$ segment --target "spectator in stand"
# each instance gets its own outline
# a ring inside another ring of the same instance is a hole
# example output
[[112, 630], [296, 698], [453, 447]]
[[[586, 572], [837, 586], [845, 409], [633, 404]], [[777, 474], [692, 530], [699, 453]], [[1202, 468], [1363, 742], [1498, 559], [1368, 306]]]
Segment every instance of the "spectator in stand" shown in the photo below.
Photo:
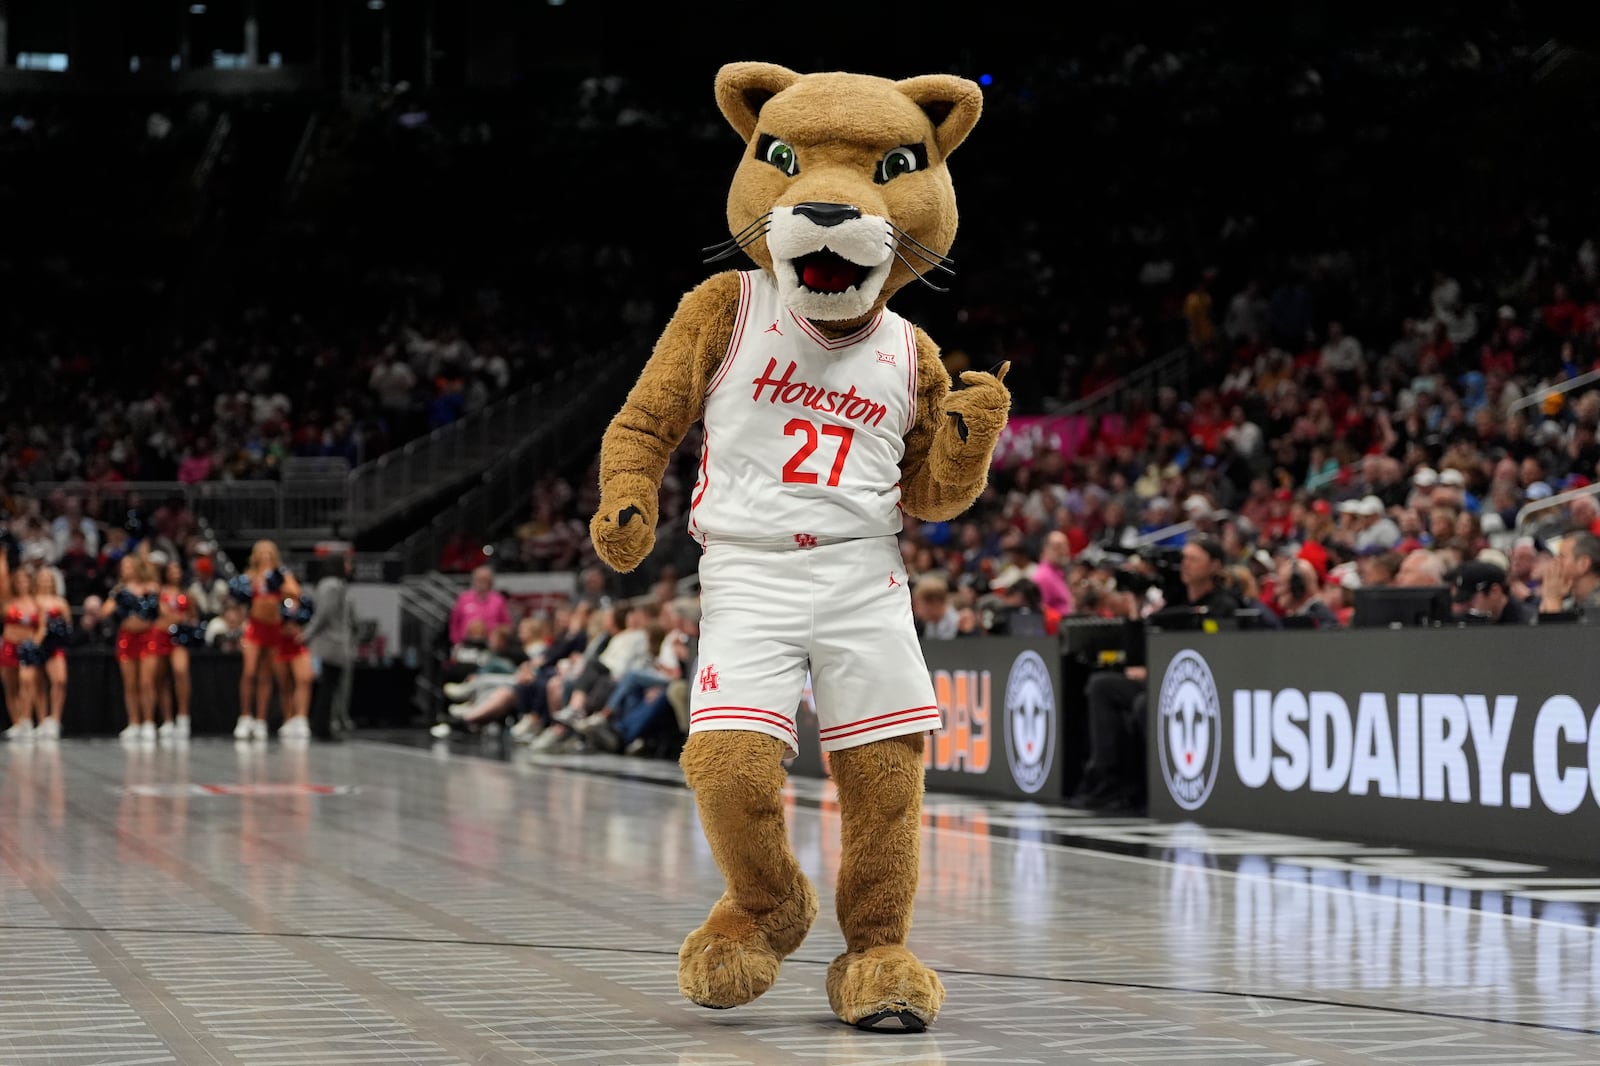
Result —
[[923, 575], [915, 581], [912, 591], [912, 611], [920, 636], [927, 639], [952, 639], [958, 634], [960, 620], [959, 610], [952, 601], [948, 581], [942, 573], [934, 572]]
[[[1543, 581], [1538, 593], [1538, 615], [1543, 616], [1575, 616], [1600, 608], [1600, 538], [1585, 529], [1563, 537], [1552, 565], [1545, 568]], [[1532, 547], [1519, 542], [1517, 548]]]
[[1188, 325], [1187, 341], [1196, 352], [1210, 350], [1216, 341], [1216, 326], [1213, 314], [1212, 288], [1216, 278], [1216, 270], [1208, 269], [1202, 275], [1184, 300], [1183, 313]]
[[469, 627], [475, 622], [482, 622], [482, 637], [486, 641], [489, 632], [498, 627], [510, 627], [512, 623], [506, 598], [495, 587], [495, 573], [489, 566], [479, 566], [472, 571], [469, 587], [459, 595], [453, 607], [449, 621], [448, 638], [452, 646], [462, 643], [466, 639]]
[[1559, 560], [1553, 559], [1541, 549], [1541, 542], [1532, 537], [1522, 536], [1513, 541], [1509, 556], [1508, 579], [1512, 596], [1529, 605], [1539, 606], [1544, 574], [1552, 564], [1559, 565]]
[[1039, 560], [1032, 568], [1028, 576], [1038, 588], [1044, 605], [1063, 616], [1073, 614], [1074, 604], [1069, 577], [1072, 559], [1072, 549], [1068, 535], [1060, 531], [1052, 531], [1045, 536]]
[[219, 651], [234, 653], [240, 652], [245, 628], [248, 620], [246, 608], [238, 602], [228, 602], [220, 613], [205, 624], [204, 638], [206, 646]]
[[216, 571], [215, 556], [216, 547], [209, 542], [202, 541], [195, 544], [191, 554], [192, 579], [185, 590], [202, 618], [210, 618], [222, 612], [230, 600], [227, 583]]
[[68, 494], [59, 489], [51, 496], [51, 502], [57, 513], [50, 523], [50, 533], [57, 545], [59, 556], [73, 549], [72, 533], [81, 534], [81, 539], [78, 543], [82, 551], [93, 558], [98, 549], [100, 535], [98, 526], [94, 519], [85, 513], [81, 497], [76, 494]]
[[82, 529], [74, 528], [68, 533], [65, 546], [56, 564], [62, 576], [66, 590], [65, 594], [70, 602], [82, 602], [91, 592], [104, 591], [105, 582], [98, 559], [88, 547], [88, 541]]
[[448, 538], [441, 555], [439, 569], [446, 573], [462, 573], [474, 571], [485, 566], [484, 560], [489, 556], [484, 545], [462, 530], [457, 530]]
[[1345, 333], [1343, 325], [1340, 321], [1329, 321], [1327, 328], [1327, 334], [1321, 349], [1317, 368], [1324, 373], [1343, 374], [1350, 373], [1358, 369], [1365, 360], [1360, 342]]
[[1259, 584], [1249, 566], [1236, 564], [1228, 567], [1225, 574], [1227, 582], [1239, 599], [1239, 613], [1253, 612], [1260, 628], [1273, 629], [1283, 629], [1283, 624], [1276, 611], [1260, 598]]
[[1471, 560], [1460, 565], [1449, 576], [1457, 616], [1465, 620], [1498, 625], [1526, 625], [1536, 620], [1536, 613], [1511, 595], [1506, 571], [1493, 563]]
[[1394, 548], [1402, 539], [1399, 527], [1387, 514], [1383, 501], [1377, 495], [1369, 495], [1362, 498], [1357, 505], [1353, 547], [1357, 553], [1374, 550], [1386, 550]]
[[[613, 753], [638, 754], [643, 752], [652, 736], [657, 736], [674, 717], [674, 709], [668, 697], [668, 687], [692, 677], [698, 653], [700, 606], [697, 597], [677, 597], [661, 614], [667, 629], [652, 669], [630, 672], [613, 688], [603, 707], [573, 726], [596, 749]], [[686, 686], [681, 694], [687, 699]]]
[[1395, 549], [1387, 551], [1370, 551], [1360, 556], [1357, 561], [1357, 570], [1360, 587], [1383, 587], [1395, 585], [1397, 580], [1404, 555]]

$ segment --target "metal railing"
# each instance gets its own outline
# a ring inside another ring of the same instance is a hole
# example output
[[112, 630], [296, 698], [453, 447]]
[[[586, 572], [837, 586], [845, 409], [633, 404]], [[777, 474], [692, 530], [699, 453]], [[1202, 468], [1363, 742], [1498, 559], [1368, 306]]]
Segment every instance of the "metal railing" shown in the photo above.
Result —
[[583, 391], [564, 396], [554, 389], [551, 400], [527, 412], [521, 440], [483, 473], [479, 483], [405, 540], [401, 548], [407, 574], [436, 568], [451, 535], [467, 530], [484, 542], [501, 529], [510, 517], [528, 509], [533, 488], [548, 470], [571, 464], [573, 439], [596, 437], [638, 370], [618, 356], [597, 358], [594, 368], [584, 370]]
[[282, 480], [175, 482], [43, 482], [20, 486], [18, 491], [44, 498], [57, 491], [99, 501], [102, 517], [116, 516], [132, 507], [167, 500], [181, 501], [223, 538], [238, 540], [269, 538], [294, 544], [334, 536], [354, 537], [424, 497], [476, 476], [517, 448], [557, 406], [566, 383], [559, 379], [523, 389], [475, 414], [439, 428], [371, 462], [352, 469], [314, 460], [298, 461]]
[[1175, 388], [1182, 395], [1187, 389], [1193, 352], [1185, 345], [1133, 370], [1114, 381], [1061, 407], [1054, 413], [1064, 415], [1098, 414], [1113, 411], [1124, 394], [1136, 392], [1151, 395], [1163, 387]]
[[1539, 512], [1565, 506], [1578, 498], [1600, 494], [1600, 482], [1559, 493], [1525, 504], [1517, 513], [1514, 525], [1514, 531], [1519, 532], [1526, 528], [1530, 516]]
[[95, 503], [100, 519], [117, 524], [117, 518], [130, 510], [172, 502], [181, 503], [218, 536], [231, 540], [273, 539], [296, 534], [328, 537], [345, 510], [344, 482], [209, 481], [205, 482], [117, 482], [111, 483], [47, 482], [18, 487], [44, 499], [59, 491]]
[[1545, 398], [1552, 395], [1560, 395], [1593, 383], [1600, 380], [1600, 370], [1593, 370], [1560, 383], [1535, 390], [1508, 406], [1508, 413], [1513, 413], [1524, 408], [1542, 403]]
[[468, 417], [449, 424], [353, 470], [346, 484], [347, 501], [346, 520], [353, 529], [367, 529], [407, 506], [419, 494], [436, 490], [449, 481], [477, 474], [528, 436], [538, 424], [539, 405], [553, 403], [548, 397], [559, 394], [561, 384], [553, 381], [529, 386]]

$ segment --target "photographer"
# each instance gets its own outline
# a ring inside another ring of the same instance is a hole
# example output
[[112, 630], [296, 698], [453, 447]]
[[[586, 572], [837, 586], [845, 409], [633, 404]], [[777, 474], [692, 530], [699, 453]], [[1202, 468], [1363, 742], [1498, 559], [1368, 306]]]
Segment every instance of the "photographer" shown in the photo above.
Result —
[[1284, 559], [1279, 566], [1282, 572], [1277, 601], [1278, 611], [1286, 627], [1325, 629], [1341, 628], [1338, 618], [1321, 596], [1321, 581], [1317, 570], [1306, 558]]
[[[1141, 813], [1146, 801], [1144, 754], [1147, 729], [1147, 668], [1140, 663], [1093, 674], [1085, 687], [1090, 754], [1081, 783], [1067, 805], [1103, 813]], [[1183, 601], [1152, 617], [1159, 624], [1163, 614], [1227, 619], [1237, 614], [1241, 603], [1224, 578], [1225, 554], [1219, 542], [1209, 538], [1191, 539], [1181, 551], [1177, 577], [1183, 591]]]

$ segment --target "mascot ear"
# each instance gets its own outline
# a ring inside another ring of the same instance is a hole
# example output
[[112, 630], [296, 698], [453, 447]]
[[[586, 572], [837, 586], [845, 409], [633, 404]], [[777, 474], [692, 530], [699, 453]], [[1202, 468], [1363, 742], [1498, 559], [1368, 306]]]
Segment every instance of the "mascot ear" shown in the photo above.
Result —
[[727, 64], [720, 69], [715, 79], [715, 95], [719, 108], [732, 126], [748, 144], [755, 134], [758, 114], [765, 102], [798, 81], [801, 75], [785, 67], [766, 63], [743, 62]]
[[896, 82], [896, 87], [926, 113], [933, 124], [935, 141], [941, 156], [947, 156], [962, 143], [978, 120], [982, 107], [982, 90], [975, 82], [952, 75], [925, 75]]

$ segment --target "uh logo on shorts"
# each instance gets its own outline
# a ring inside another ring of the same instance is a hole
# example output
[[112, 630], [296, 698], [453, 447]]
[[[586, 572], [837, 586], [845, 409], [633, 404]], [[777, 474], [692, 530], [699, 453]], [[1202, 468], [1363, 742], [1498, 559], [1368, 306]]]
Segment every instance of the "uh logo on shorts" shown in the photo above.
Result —
[[702, 693], [719, 691], [720, 685], [720, 680], [716, 665], [708, 664], [699, 671], [698, 678], [699, 689]]

